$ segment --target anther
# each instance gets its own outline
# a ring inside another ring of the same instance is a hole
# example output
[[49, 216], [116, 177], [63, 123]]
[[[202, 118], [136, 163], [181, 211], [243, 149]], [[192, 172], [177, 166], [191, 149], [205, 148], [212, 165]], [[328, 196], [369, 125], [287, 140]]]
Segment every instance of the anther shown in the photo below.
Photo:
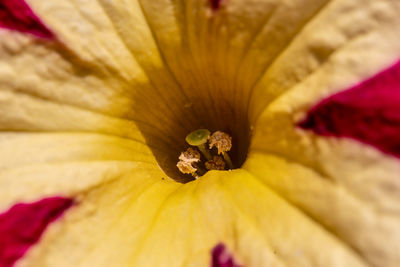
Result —
[[225, 161], [221, 158], [223, 157], [217, 156], [213, 156], [213, 159], [206, 162], [205, 165], [206, 169], [209, 170], [224, 170], [225, 168]]
[[199, 162], [200, 160], [200, 154], [196, 149], [189, 147], [186, 151], [182, 152], [179, 157], [179, 160], [186, 162], [191, 163]]
[[184, 174], [190, 174], [197, 179], [199, 177], [196, 172], [197, 170], [190, 162], [186, 162], [181, 160], [181, 161], [178, 162], [176, 166], [177, 166], [181, 173], [182, 172]]
[[188, 134], [185, 139], [188, 144], [193, 146], [197, 146], [199, 150], [200, 150], [207, 160], [211, 160], [213, 158], [212, 157], [205, 144], [206, 144], [208, 139], [210, 135], [210, 131], [206, 129], [199, 129]]
[[229, 156], [226, 152], [230, 151], [232, 147], [232, 139], [228, 134], [221, 131], [216, 131], [210, 136], [209, 141], [209, 147], [211, 150], [214, 146], [218, 149], [218, 154], [222, 154], [230, 169], [233, 169], [233, 164]]

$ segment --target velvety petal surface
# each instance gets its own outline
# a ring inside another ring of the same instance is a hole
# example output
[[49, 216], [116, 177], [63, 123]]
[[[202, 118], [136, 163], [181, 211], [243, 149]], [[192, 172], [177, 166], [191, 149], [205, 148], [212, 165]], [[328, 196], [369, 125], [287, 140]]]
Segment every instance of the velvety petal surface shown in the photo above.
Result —
[[[250, 155], [244, 167], [257, 176], [295, 205], [311, 216], [351, 246], [374, 266], [395, 266], [399, 260], [397, 252], [400, 243], [398, 207], [400, 185], [398, 175], [400, 169], [398, 160], [362, 143], [346, 139], [317, 137], [294, 126], [304, 118], [308, 109], [329, 95], [351, 88], [355, 85], [374, 76], [394, 64], [399, 58], [400, 45], [394, 29], [390, 25], [399, 23], [395, 13], [399, 6], [393, 2], [364, 2], [363, 8], [358, 7], [357, 1], [346, 2], [334, 1], [316, 16], [281, 56], [274, 66], [269, 69], [267, 73], [285, 65], [285, 61], [294, 64], [285, 83], [289, 85], [295, 80], [300, 80], [280, 97], [274, 100], [262, 113], [257, 122]], [[254, 97], [262, 97], [255, 90]], [[268, 89], [260, 92], [268, 93]], [[350, 20], [354, 26], [349, 26]], [[384, 39], [390, 41], [380, 42]]]
[[[60, 266], [85, 266], [89, 265], [104, 266], [114, 265], [123, 266], [208, 266], [211, 262], [211, 249], [220, 242], [226, 244], [237, 262], [250, 266], [342, 266], [348, 264], [352, 266], [369, 266], [342, 242], [311, 219], [307, 217], [245, 171], [241, 170], [228, 173], [209, 173], [200, 180], [182, 185], [164, 180], [155, 181], [137, 172], [130, 174], [106, 187], [100, 187], [85, 196], [80, 207], [70, 211], [66, 216], [66, 222], [57, 229], [53, 227], [42, 240], [21, 263], [20, 266], [30, 266], [34, 263], [43, 266], [52, 266], [56, 264]], [[68, 254], [68, 262], [63, 261]], [[96, 209], [99, 204], [102, 208]]]

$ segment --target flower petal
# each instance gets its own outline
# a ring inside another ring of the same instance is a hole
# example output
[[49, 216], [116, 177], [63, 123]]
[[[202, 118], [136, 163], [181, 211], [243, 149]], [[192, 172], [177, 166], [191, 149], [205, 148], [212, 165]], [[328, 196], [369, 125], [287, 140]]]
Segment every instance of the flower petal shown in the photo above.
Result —
[[4, 27], [10, 29], [32, 34], [44, 38], [48, 38], [50, 39], [54, 37], [50, 30], [44, 25], [29, 7], [24, 0], [3, 0], [0, 4], [0, 27]]
[[[211, 262], [211, 249], [220, 242], [225, 243], [237, 262], [246, 266], [345, 266], [366, 266], [356, 254], [338, 239], [289, 204], [243, 170], [228, 172], [211, 172], [196, 181], [182, 185], [164, 180], [155, 183], [135, 173], [106, 187], [100, 188], [87, 195], [81, 205], [69, 213], [64, 224], [58, 231], [48, 232], [42, 241], [30, 255], [21, 262], [21, 266], [33, 265], [48, 266], [85, 266], [89, 265], [104, 266], [116, 265], [121, 266], [209, 266]], [[102, 208], [89, 213], [94, 203]], [[64, 256], [68, 250], [68, 261]]]
[[132, 107], [137, 99], [133, 97], [138, 93], [133, 88], [141, 90], [149, 86], [145, 76], [139, 74], [130, 78], [129, 83], [120, 75], [107, 72], [95, 66], [83, 61], [78, 57], [56, 44], [43, 43], [31, 38], [8, 32], [0, 32], [0, 75], [0, 85], [1, 99], [18, 98], [26, 102], [30, 100], [43, 103], [50, 102], [61, 105], [68, 105], [68, 109], [85, 109], [105, 115], [135, 118], [132, 113]]
[[[313, 16], [320, 9], [328, 2], [327, 0], [271, 1], [227, 1], [220, 5], [218, 12], [213, 13], [210, 1], [129, 1], [125, 0], [111, 1], [100, 0], [127, 46], [137, 57], [140, 63], [156, 84], [168, 84], [169, 90], [177, 99], [173, 102], [178, 106], [191, 105], [193, 111], [205, 117], [216, 118], [223, 124], [227, 114], [222, 107], [229, 106], [237, 116], [243, 116], [248, 104], [251, 89], [265, 70], [286, 45], [303, 27]], [[308, 9], [300, 8], [307, 5]], [[143, 53], [147, 48], [148, 54]]]
[[133, 57], [124, 46], [114, 29], [110, 21], [104, 13], [97, 0], [76, 0], [72, 1], [62, 0], [54, 2], [46, 2], [38, 0], [28, 0], [29, 5], [44, 22], [44, 23], [50, 27], [60, 42], [75, 54], [83, 61], [90, 62], [96, 65], [109, 68], [119, 72], [126, 78], [133, 74], [138, 73], [138, 68]]
[[5, 209], [18, 202], [24, 201], [31, 201], [45, 196], [60, 195], [74, 197], [85, 193], [99, 186], [108, 184], [128, 173], [143, 171], [152, 180], [151, 175], [157, 177], [162, 175], [150, 150], [145, 144], [127, 139], [97, 134], [69, 133], [48, 134], [42, 133], [1, 133], [0, 138], [0, 209]]
[[[187, 88], [177, 78], [170, 68], [169, 64], [162, 51], [154, 29], [144, 8], [149, 4], [155, 8], [162, 17], [162, 21], [159, 21], [160, 25], [168, 27], [168, 42], [174, 45], [176, 50], [180, 52], [172, 57], [177, 61], [182, 55], [179, 45], [180, 33], [176, 31], [176, 23], [174, 20], [173, 8], [172, 3], [165, 1], [154, 2], [121, 0], [113, 1], [106, 1], [100, 0], [98, 1], [112, 22], [119, 35], [126, 46], [135, 58], [151, 82], [153, 87], [145, 92], [150, 99], [155, 98], [161, 101], [145, 101], [147, 106], [147, 110], [160, 110], [160, 103], [167, 103], [169, 108], [158, 113], [158, 116], [162, 115], [168, 118], [167, 121], [175, 121], [175, 132], [181, 130], [183, 124], [184, 133], [192, 131], [195, 126], [190, 122], [199, 121], [199, 117], [193, 110], [193, 106], [201, 105], [204, 108], [204, 103], [199, 102], [194, 99], [187, 96], [188, 92], [202, 92], [198, 88], [199, 83], [190, 83], [193, 87]], [[185, 65], [180, 65], [181, 74], [188, 73], [184, 71]], [[188, 65], [192, 64], [189, 62], [184, 62]], [[152, 119], [157, 121], [157, 117]]]
[[[174, 122], [166, 119], [165, 114], [169, 114], [173, 109], [169, 108], [169, 103], [160, 102], [156, 96], [144, 94], [150, 86], [148, 80], [143, 76], [132, 77], [129, 83], [119, 75], [105, 72], [99, 68], [81, 61], [75, 56], [55, 45], [44, 44], [26, 36], [2, 32], [0, 38], [0, 56], [5, 59], [0, 61], [0, 130], [7, 131], [45, 131], [94, 132], [134, 139], [145, 143], [144, 131], [148, 140], [157, 133], [162, 136], [156, 140], [166, 143], [174, 143], [171, 136], [167, 134], [165, 129], [159, 129], [161, 125], [171, 128]], [[158, 109], [148, 110], [148, 104], [153, 103], [159, 103]], [[153, 141], [153, 147], [158, 144]]]
[[[162, 101], [158, 90], [152, 84], [130, 53], [127, 57], [123, 56], [127, 63], [125, 72], [122, 66], [109, 64], [99, 59], [87, 58], [74, 50], [66, 49], [63, 42], [52, 43], [42, 42], [30, 37], [10, 32], [0, 32], [0, 68], [0, 127], [4, 130], [77, 131], [99, 131], [103, 133], [117, 135], [137, 139], [142, 139], [145, 134], [148, 141], [154, 139], [165, 144], [177, 143], [177, 137], [170, 134], [170, 129], [179, 130], [185, 132], [189, 130], [182, 130], [182, 125], [176, 125], [176, 111], [182, 107], [172, 105], [167, 101]], [[72, 8], [63, 10], [67, 12], [79, 12]], [[163, 91], [172, 98], [176, 98], [166, 90]], [[123, 51], [117, 47], [112, 51]], [[63, 22], [55, 21], [61, 25]], [[115, 119], [109, 117], [119, 117]]]
[[[2, 133], [0, 137], [0, 209], [6, 209], [19, 202], [32, 201], [39, 198], [57, 195], [72, 197], [76, 200], [78, 210], [85, 210], [79, 208], [86, 195], [91, 194], [98, 188], [108, 187], [112, 188], [112, 184], [120, 182], [126, 183], [126, 179], [132, 179], [132, 183], [140, 182], [144, 184], [157, 181], [166, 176], [161, 172], [149, 148], [144, 144], [133, 140], [97, 134], [69, 133]], [[142, 178], [135, 181], [135, 177], [126, 178], [128, 173], [133, 173]]]
[[55, 220], [67, 209], [71, 206], [73, 202], [71, 199], [59, 197], [53, 197], [51, 198], [43, 199], [37, 202], [27, 204], [25, 203], [19, 203], [0, 215], [0, 265], [4, 267], [12, 267], [16, 261], [25, 254], [28, 249], [39, 240], [40, 237], [49, 224]]
[[337, 0], [332, 1], [316, 14], [288, 45], [285, 49], [268, 68], [252, 90], [249, 105], [250, 116], [257, 117], [265, 108], [269, 104], [282, 94], [301, 84], [306, 95], [315, 94], [313, 99], [308, 98], [309, 101], [317, 101], [326, 96], [362, 81], [390, 65], [400, 56], [400, 43], [398, 35], [395, 29], [400, 25], [400, 20], [397, 14], [400, 9], [399, 2], [388, 0], [381, 1], [361, 0], [351, 1]]
[[[310, 108], [326, 96], [336, 93], [368, 79], [391, 65], [400, 57], [400, 40], [392, 25], [400, 25], [400, 21], [394, 11], [400, 8], [391, 1], [363, 5], [364, 11], [354, 6], [345, 13], [342, 8], [348, 5], [337, 0], [321, 14], [319, 18], [299, 35], [299, 41], [293, 44], [271, 70], [271, 75], [275, 70], [291, 78], [277, 95], [283, 94], [263, 110], [256, 124], [246, 168], [265, 183], [324, 226], [329, 229], [361, 255], [373, 266], [396, 266], [399, 259], [396, 249], [400, 241], [400, 234], [397, 226], [400, 221], [398, 204], [400, 200], [400, 182], [398, 178], [400, 167], [399, 161], [367, 145], [351, 140], [312, 136], [295, 126]], [[341, 14], [358, 27], [345, 27], [340, 25], [343, 20], [338, 19]], [[253, 96], [257, 99], [270, 94], [269, 90], [255, 89], [261, 91]], [[299, 67], [291, 66], [292, 74], [284, 71], [285, 61]], [[330, 18], [336, 23], [330, 24], [324, 21]], [[362, 11], [365, 16], [358, 16]], [[333, 14], [339, 15], [332, 19]]]
[[162, 179], [163, 175], [143, 169], [121, 174], [120, 179], [116, 179], [112, 182], [94, 188], [80, 197], [80, 201], [76, 208], [67, 214], [65, 223], [59, 228], [52, 232], [47, 232], [43, 239], [30, 252], [20, 263], [21, 267], [34, 265], [41, 266], [86, 266], [90, 265], [101, 266], [129, 266], [129, 258], [136, 246], [132, 246], [132, 242], [136, 241], [142, 237], [153, 217], [168, 194], [175, 190], [181, 184]]
[[[399, 201], [391, 194], [387, 194], [387, 189], [379, 179], [395, 178], [393, 174], [385, 177], [384, 169], [378, 170], [380, 163], [375, 169], [375, 177], [372, 170], [358, 174], [354, 172], [346, 177], [348, 184], [355, 183], [357, 179], [362, 180], [356, 184], [361, 188], [354, 192], [353, 188], [341, 181], [333, 180], [337, 177], [327, 177], [316, 169], [288, 160], [273, 153], [269, 155], [264, 152], [251, 154], [244, 167], [266, 184], [318, 223], [340, 239], [362, 257], [371, 266], [396, 266], [399, 259], [397, 251], [400, 238], [399, 228], [400, 218], [397, 210], [382, 209], [382, 204], [391, 205]], [[374, 198], [368, 199], [359, 197], [360, 192], [365, 193], [375, 186], [375, 192], [368, 193]], [[358, 165], [353, 158], [351, 164]], [[394, 171], [387, 168], [387, 173]]]
[[400, 62], [397, 62], [395, 65], [358, 85], [343, 92], [338, 93], [322, 101], [310, 110], [306, 119], [299, 124], [302, 128], [312, 130], [317, 134], [325, 136], [350, 137], [374, 146], [385, 152], [393, 154], [400, 157]]
[[235, 263], [235, 261], [232, 256], [227, 250], [226, 246], [222, 243], [220, 243], [214, 247], [212, 251], [212, 260], [211, 267], [241, 267]]

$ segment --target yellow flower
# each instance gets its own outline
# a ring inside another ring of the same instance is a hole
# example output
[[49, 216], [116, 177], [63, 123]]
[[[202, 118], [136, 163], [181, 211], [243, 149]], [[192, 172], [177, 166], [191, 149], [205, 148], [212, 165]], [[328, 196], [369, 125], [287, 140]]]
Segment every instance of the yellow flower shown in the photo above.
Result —
[[[393, 0], [228, 0], [224, 1], [112, 0], [27, 0], [29, 5], [56, 37], [56, 41], [42, 40], [28, 34], [5, 30], [0, 32], [0, 210], [4, 210], [19, 202], [32, 202], [46, 197], [61, 196], [73, 198], [76, 204], [48, 228], [40, 240], [18, 261], [18, 266], [52, 267], [75, 266], [135, 266], [140, 267], [211, 266], [211, 250], [220, 243], [224, 244], [237, 263], [246, 266], [396, 267], [400, 261], [400, 160], [372, 147], [350, 139], [321, 137], [296, 126], [311, 107], [326, 97], [361, 82], [393, 64], [400, 57], [400, 2]], [[237, 169], [229, 171], [210, 171], [195, 181], [179, 173], [176, 163], [181, 152], [186, 149], [185, 135], [199, 128], [226, 131], [232, 136], [232, 160]]]

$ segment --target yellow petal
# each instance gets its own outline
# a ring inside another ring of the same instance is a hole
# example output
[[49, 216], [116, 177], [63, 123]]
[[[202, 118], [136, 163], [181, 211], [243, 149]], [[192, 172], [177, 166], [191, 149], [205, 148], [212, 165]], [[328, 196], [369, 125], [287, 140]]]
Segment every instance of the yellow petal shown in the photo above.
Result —
[[[12, 91], [21, 94], [25, 94], [31, 97], [86, 109], [112, 115], [126, 112], [126, 106], [132, 103], [133, 99], [129, 100], [126, 80], [118, 79], [119, 75], [113, 75], [82, 61], [79, 57], [62, 48], [61, 44], [48, 41], [39, 41], [30, 36], [25, 36], [18, 33], [6, 32], [0, 32], [0, 81], [0, 91]], [[144, 77], [135, 76], [130, 82], [138, 84], [143, 83]]]
[[[398, 211], [383, 209], [380, 204], [385, 202], [394, 203], [390, 196], [384, 196], [383, 187], [375, 191], [380, 191], [380, 200], [360, 198], [355, 191], [312, 168], [283, 158], [272, 154], [268, 155], [257, 153], [252, 153], [244, 167], [256, 176], [266, 185], [270, 187], [321, 225], [341, 240], [368, 262], [374, 266], [396, 266], [399, 259], [397, 249], [400, 239]], [[356, 172], [348, 178], [352, 181], [362, 178]], [[364, 178], [365, 187], [369, 187], [368, 181]]]
[[304, 117], [307, 110], [326, 96], [350, 87], [382, 70], [398, 59], [400, 54], [400, 40], [392, 25], [399, 25], [400, 21], [396, 13], [399, 8], [398, 4], [390, 1], [363, 1], [361, 9], [360, 2], [336, 1], [324, 8], [303, 30], [274, 64], [267, 71], [254, 90], [253, 101], [250, 107], [258, 118], [256, 123], [248, 160], [244, 167], [277, 192], [330, 230], [356, 251], [373, 266], [396, 266], [400, 259], [396, 252], [400, 242], [398, 207], [400, 184], [398, 177], [400, 169], [398, 160], [356, 141], [316, 136], [296, 128], [297, 123]]
[[397, 2], [391, 1], [350, 1], [341, 0], [330, 2], [312, 18], [278, 56], [274, 62], [270, 65], [254, 87], [249, 105], [251, 116], [257, 116], [270, 103], [283, 93], [293, 88], [301, 88], [302, 93], [295, 96], [302, 99], [309, 106], [327, 95], [339, 90], [343, 90], [354, 84], [367, 78], [390, 65], [400, 56], [400, 42], [394, 26], [400, 24], [400, 18], [396, 15], [400, 8]]
[[[94, 190], [83, 198], [81, 205], [67, 214], [65, 220], [49, 231], [28, 257], [21, 262], [21, 266], [29, 266], [33, 263], [42, 266], [92, 266], [208, 266], [210, 259], [210, 250], [219, 242], [225, 242], [238, 262], [243, 262], [248, 266], [367, 266], [355, 253], [332, 234], [320, 226], [255, 179], [244, 170], [228, 172], [210, 172], [199, 180], [182, 185], [162, 180], [155, 183], [141, 176], [141, 172], [128, 175], [109, 185]], [[97, 210], [93, 205], [100, 206]]]
[[97, 0], [74, 0], [72, 1], [62, 0], [54, 2], [45, 2], [38, 0], [28, 0], [29, 5], [45, 24], [48, 27], [55, 33], [56, 38], [82, 60], [102, 68], [106, 68], [110, 71], [112, 70], [117, 71], [117, 75], [128, 78], [139, 73], [138, 67], [134, 58], [129, 52], [119, 38], [118, 34]]
[[[315, 170], [324, 176], [329, 177], [362, 199], [387, 211], [398, 211], [399, 196], [396, 192], [400, 189], [400, 184], [396, 178], [399, 168], [397, 160], [356, 141], [345, 139], [335, 139], [324, 137], [317, 137], [297, 128], [296, 124], [303, 118], [311, 106], [327, 96], [350, 87], [370, 77], [393, 63], [400, 56], [400, 40], [394, 30], [392, 25], [400, 24], [400, 20], [395, 11], [399, 6], [390, 1], [377, 3], [369, 2], [362, 7], [364, 16], [360, 16], [360, 11], [355, 3], [344, 3], [337, 1], [325, 9], [318, 16], [313, 23], [298, 36], [299, 40], [281, 57], [287, 57], [286, 62], [292, 57], [295, 65], [300, 55], [304, 55], [307, 64], [311, 62], [311, 57], [318, 57], [312, 47], [316, 47], [322, 51], [325, 45], [338, 43], [338, 49], [333, 48], [322, 63], [314, 66], [315, 71], [311, 72], [308, 67], [302, 66], [297, 69], [310, 73], [303, 73], [300, 82], [288, 81], [293, 84], [282, 92], [263, 110], [258, 118], [252, 139], [251, 150], [261, 153], [276, 155], [304, 165]], [[335, 20], [336, 24], [329, 25], [326, 21], [335, 15], [342, 16], [345, 21], [353, 21], [357, 27], [347, 27], [341, 26], [341, 20]], [[289, 69], [289, 63], [282, 61], [279, 66]], [[346, 7], [350, 8], [347, 13], [341, 11]], [[383, 16], [387, 19], [382, 22], [379, 16]], [[307, 49], [314, 52], [306, 53]], [[382, 39], [389, 40], [383, 43]], [[292, 71], [297, 70], [291, 66]], [[267, 94], [267, 89], [262, 91]], [[375, 163], [370, 166], [371, 161]], [[284, 70], [280, 69], [283, 75]]]
[[[159, 94], [132, 56], [120, 55], [131, 63], [126, 67], [130, 72], [124, 74], [120, 66], [109, 67], [105, 62], [87, 59], [82, 55], [63, 47], [69, 42], [49, 41], [41, 41], [29, 36], [3, 30], [0, 34], [0, 76], [1, 126], [10, 130], [15, 128], [4, 121], [8, 118], [16, 124], [21, 120], [17, 114], [33, 112], [42, 118], [30, 118], [32, 127], [35, 121], [45, 120], [55, 128], [63, 129], [58, 125], [67, 125], [78, 130], [79, 123], [77, 118], [81, 117], [90, 124], [103, 125], [109, 126], [111, 121], [103, 116], [111, 116], [131, 120], [118, 128], [129, 129], [133, 127], [132, 119], [141, 125], [141, 131], [148, 131], [148, 128], [171, 124], [171, 112], [175, 110], [165, 101], [158, 101]], [[42, 112], [49, 116], [57, 117], [57, 122], [40, 114]], [[91, 40], [80, 36], [74, 36], [78, 40]], [[65, 25], [65, 21], [54, 21], [58, 25]], [[115, 47], [112, 51], [123, 51], [119, 48]], [[103, 115], [97, 117], [89, 111]], [[69, 11], [73, 13], [73, 10], [66, 9], [62, 12]], [[49, 11], [43, 17], [53, 13]], [[157, 108], [148, 109], [149, 105]], [[50, 108], [55, 110], [49, 113]], [[105, 120], [102, 124], [99, 120]], [[79, 13], [78, 8], [74, 11]], [[80, 124], [81, 128], [86, 126]]]
[[[106, 184], [128, 173], [140, 170], [161, 175], [155, 160], [148, 147], [142, 143], [127, 139], [97, 134], [69, 133], [1, 133], [0, 138], [0, 178], [1, 190], [0, 206], [3, 210], [17, 202], [24, 201], [32, 201], [46, 196], [59, 195], [74, 197], [95, 187]], [[151, 176], [147, 179], [151, 180]]]

